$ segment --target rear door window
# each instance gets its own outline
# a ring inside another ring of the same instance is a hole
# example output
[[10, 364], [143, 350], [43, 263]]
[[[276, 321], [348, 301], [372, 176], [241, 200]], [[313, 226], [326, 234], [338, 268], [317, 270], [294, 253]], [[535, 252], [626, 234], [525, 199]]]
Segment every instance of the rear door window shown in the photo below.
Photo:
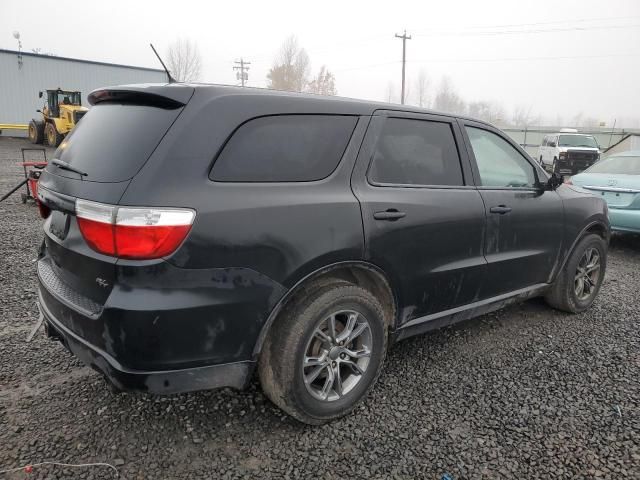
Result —
[[350, 139], [358, 119], [354, 116], [324, 115], [279, 115], [262, 117], [251, 120], [239, 127], [226, 144], [216, 160], [210, 175], [211, 180], [223, 182], [299, 182], [320, 180], [330, 175], [338, 165]]
[[406, 185], [460, 186], [464, 184], [459, 155], [450, 123], [400, 118], [388, 118], [378, 139], [368, 177], [372, 183]]
[[[117, 182], [129, 180], [139, 171], [182, 110], [182, 108], [168, 109], [156, 107], [126, 104], [98, 104], [90, 109], [55, 152], [55, 157], [86, 173], [85, 180], [100, 182]], [[50, 166], [51, 171], [57, 175], [73, 178], [79, 178], [76, 173]]]

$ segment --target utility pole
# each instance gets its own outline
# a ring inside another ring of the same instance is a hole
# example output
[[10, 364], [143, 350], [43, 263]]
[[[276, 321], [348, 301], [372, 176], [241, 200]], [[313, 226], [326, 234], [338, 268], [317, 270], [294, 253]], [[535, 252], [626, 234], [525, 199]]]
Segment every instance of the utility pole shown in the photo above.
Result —
[[250, 65], [252, 63], [244, 61], [242, 57], [239, 61], [233, 62], [238, 66], [233, 66], [233, 70], [237, 70], [236, 78], [241, 81], [241, 86], [245, 88], [245, 84], [248, 79], [248, 73], [249, 67], [246, 65]]
[[406, 40], [410, 40], [411, 36], [406, 36], [406, 31], [405, 29], [403, 35], [394, 34], [396, 38], [401, 38], [403, 43], [402, 54], [402, 75], [401, 98], [401, 104], [405, 104], [405, 75], [406, 53]]

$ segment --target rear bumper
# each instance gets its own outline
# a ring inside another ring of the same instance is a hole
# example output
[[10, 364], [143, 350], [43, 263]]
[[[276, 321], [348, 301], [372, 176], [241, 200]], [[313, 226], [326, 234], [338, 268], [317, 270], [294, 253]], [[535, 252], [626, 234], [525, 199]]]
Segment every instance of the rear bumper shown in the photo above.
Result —
[[251, 378], [255, 363], [251, 361], [245, 361], [174, 370], [155, 371], [135, 370], [129, 369], [123, 366], [114, 358], [87, 342], [67, 328], [54, 317], [40, 296], [39, 300], [40, 308], [45, 318], [45, 328], [47, 336], [61, 341], [70, 352], [84, 363], [103, 374], [108, 381], [118, 390], [129, 391], [142, 391], [154, 394], [168, 394], [225, 387], [242, 389], [246, 387]]
[[612, 231], [633, 232], [640, 233], [640, 210], [630, 209], [618, 209], [613, 207], [609, 207], [609, 217]]

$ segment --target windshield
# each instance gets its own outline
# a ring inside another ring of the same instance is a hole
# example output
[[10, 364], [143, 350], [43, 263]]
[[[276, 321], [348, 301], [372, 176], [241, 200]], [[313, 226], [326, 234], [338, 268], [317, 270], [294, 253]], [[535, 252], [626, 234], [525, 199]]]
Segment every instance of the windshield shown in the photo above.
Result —
[[619, 157], [611, 157], [601, 160], [585, 171], [588, 173], [624, 174], [640, 175], [640, 156], [623, 156]]
[[593, 136], [585, 135], [559, 135], [559, 147], [581, 147], [598, 148], [598, 144]]
[[80, 97], [80, 92], [58, 91], [57, 94], [57, 98], [58, 104], [79, 105], [81, 104]]

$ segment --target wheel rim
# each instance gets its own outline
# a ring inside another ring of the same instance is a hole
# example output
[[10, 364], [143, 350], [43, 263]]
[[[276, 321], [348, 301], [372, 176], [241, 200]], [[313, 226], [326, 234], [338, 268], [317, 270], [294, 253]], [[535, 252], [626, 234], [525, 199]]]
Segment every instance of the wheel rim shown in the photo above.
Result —
[[372, 332], [368, 321], [361, 313], [351, 310], [343, 310], [334, 313], [323, 319], [316, 327], [305, 349], [305, 354], [302, 361], [303, 380], [307, 391], [316, 399], [329, 402], [338, 400], [351, 392], [362, 379], [369, 365], [372, 345]]
[[49, 145], [53, 145], [55, 141], [54, 134], [51, 128], [48, 128], [47, 133], [47, 138]]
[[577, 299], [583, 301], [589, 299], [595, 292], [601, 269], [600, 254], [597, 249], [592, 247], [587, 249], [579, 261], [574, 280], [574, 289]]
[[35, 133], [35, 128], [33, 125], [29, 125], [29, 136], [30, 140], [34, 141], [36, 136]]

